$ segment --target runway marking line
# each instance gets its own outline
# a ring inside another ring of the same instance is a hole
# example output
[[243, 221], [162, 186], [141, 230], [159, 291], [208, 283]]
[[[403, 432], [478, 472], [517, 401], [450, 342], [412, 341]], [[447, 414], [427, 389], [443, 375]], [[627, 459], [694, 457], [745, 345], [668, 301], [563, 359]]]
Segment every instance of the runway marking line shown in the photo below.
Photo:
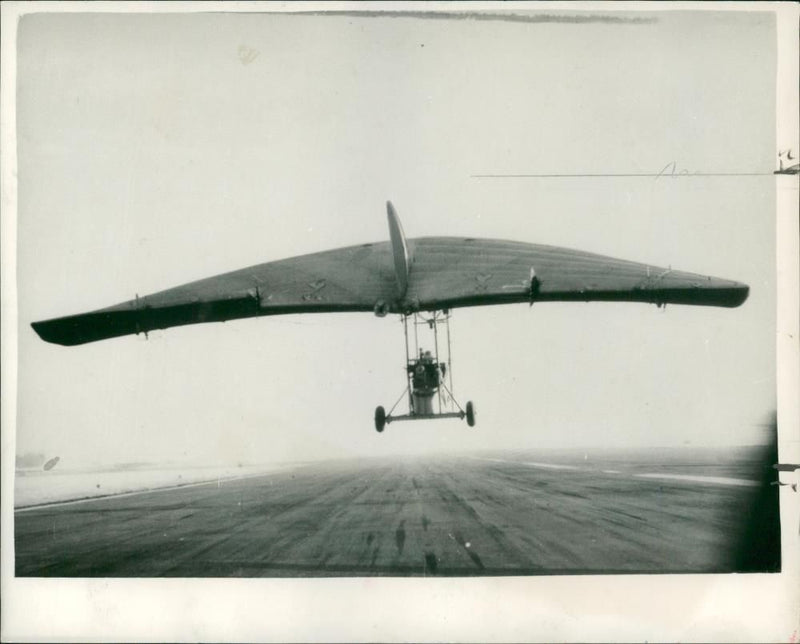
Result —
[[[630, 476], [639, 478], [656, 479], [663, 479], [710, 484], [749, 487], [759, 487], [763, 483], [754, 480], [725, 477], [674, 474], [669, 473], [627, 473]], [[466, 457], [477, 460], [518, 465], [525, 465], [533, 467], [550, 469], [577, 470], [589, 473], [599, 471], [603, 473], [623, 475], [627, 474], [617, 470], [598, 470], [579, 466], [523, 461], [511, 461], [500, 459], [473, 457]]]
[[522, 464], [540, 468], [550, 469], [571, 470], [579, 470], [583, 468], [577, 466], [558, 464], [553, 464], [537, 462], [522, 462]]
[[747, 479], [741, 479], [725, 477], [718, 477], [661, 473], [643, 473], [634, 475], [640, 478], [659, 479], [668, 479], [695, 482], [724, 485], [751, 487], [757, 487], [761, 486], [761, 482]]
[[240, 476], [218, 477], [215, 479], [200, 482], [190, 483], [126, 492], [108, 494], [69, 500], [51, 502], [17, 508], [13, 509], [15, 513], [31, 511], [35, 510], [89, 502], [162, 492], [172, 490], [211, 485], [215, 484], [218, 486], [222, 483], [266, 476], [275, 472], [274, 470], [258, 473]]

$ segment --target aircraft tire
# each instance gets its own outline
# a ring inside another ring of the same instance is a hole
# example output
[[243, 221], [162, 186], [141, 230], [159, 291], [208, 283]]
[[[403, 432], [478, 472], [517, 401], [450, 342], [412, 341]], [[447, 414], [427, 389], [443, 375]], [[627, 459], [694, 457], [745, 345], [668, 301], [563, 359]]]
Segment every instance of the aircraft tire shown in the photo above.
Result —
[[475, 410], [472, 401], [468, 401], [466, 407], [466, 417], [467, 423], [469, 427], [475, 427]]
[[375, 411], [375, 427], [378, 433], [383, 432], [386, 422], [386, 416], [384, 408], [382, 406], [378, 406]]

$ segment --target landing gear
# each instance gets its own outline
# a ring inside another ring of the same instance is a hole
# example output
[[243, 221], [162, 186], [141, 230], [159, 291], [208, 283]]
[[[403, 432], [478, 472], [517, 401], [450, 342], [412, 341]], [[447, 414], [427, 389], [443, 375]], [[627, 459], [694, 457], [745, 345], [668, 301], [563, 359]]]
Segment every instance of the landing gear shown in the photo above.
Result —
[[466, 405], [466, 417], [467, 423], [469, 427], [475, 427], [475, 410], [472, 401], [468, 401]]
[[375, 427], [378, 433], [383, 432], [386, 422], [386, 414], [383, 406], [378, 406], [375, 411]]
[[[471, 428], [475, 425], [475, 413], [473, 403], [468, 401], [465, 409], [458, 404], [452, 392], [452, 374], [450, 353], [449, 310], [440, 311], [434, 311], [426, 315], [418, 312], [402, 314], [405, 339], [407, 385], [404, 392], [387, 414], [383, 406], [377, 407], [375, 413], [375, 427], [378, 432], [382, 432], [387, 424], [397, 421], [455, 418], [466, 421]], [[433, 351], [420, 350], [419, 333], [429, 333], [433, 346]], [[408, 403], [408, 414], [394, 414], [395, 409], [406, 395]], [[440, 344], [438, 326], [444, 326], [446, 343]], [[409, 329], [414, 334], [410, 338]]]

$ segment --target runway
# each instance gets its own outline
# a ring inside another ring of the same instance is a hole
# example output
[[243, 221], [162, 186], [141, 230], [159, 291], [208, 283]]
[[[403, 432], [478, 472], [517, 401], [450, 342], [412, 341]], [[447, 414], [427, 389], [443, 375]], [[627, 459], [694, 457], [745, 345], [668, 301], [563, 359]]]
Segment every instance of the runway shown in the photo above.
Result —
[[31, 509], [15, 513], [16, 576], [71, 577], [77, 576], [148, 577], [422, 576], [523, 575], [604, 573], [725, 572], [736, 570], [738, 552], [750, 526], [747, 521], [757, 489], [746, 485], [640, 476], [620, 468], [532, 462], [512, 456], [343, 461], [309, 465], [236, 480]]

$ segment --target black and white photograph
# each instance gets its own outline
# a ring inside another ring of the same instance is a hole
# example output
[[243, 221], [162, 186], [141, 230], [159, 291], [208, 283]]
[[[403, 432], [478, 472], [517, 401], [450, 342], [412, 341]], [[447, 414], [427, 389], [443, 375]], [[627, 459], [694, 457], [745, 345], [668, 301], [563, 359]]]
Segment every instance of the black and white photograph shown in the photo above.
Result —
[[[16, 15], [13, 119], [15, 202], [13, 238], [14, 349], [3, 335], [4, 371], [13, 361], [11, 424], [3, 420], [4, 584], [41, 584], [44, 589], [178, 583], [197, 593], [212, 583], [257, 589], [352, 589], [397, 604], [399, 583], [411, 593], [482, 592], [482, 614], [497, 597], [556, 583], [556, 593], [622, 583], [667, 585], [729, 579], [779, 588], [797, 562], [785, 540], [796, 546], [797, 516], [780, 507], [797, 501], [796, 392], [780, 393], [796, 371], [781, 371], [781, 346], [796, 352], [797, 338], [781, 336], [781, 207], [798, 198], [797, 128], [783, 129], [779, 31], [786, 16], [772, 3], [733, 10], [612, 3], [215, 4], [153, 11], [59, 3]], [[519, 631], [470, 631], [480, 639], [666, 638], [797, 641], [796, 612], [768, 633], [717, 622], [707, 613], [671, 629], [586, 632], [520, 622]], [[239, 639], [329, 639], [307, 623], [300, 631], [246, 631]], [[414, 636], [391, 630], [344, 634], [345, 639], [398, 640]], [[470, 632], [431, 629], [417, 638], [462, 641]], [[178, 639], [224, 639], [220, 632], [187, 630]]]

